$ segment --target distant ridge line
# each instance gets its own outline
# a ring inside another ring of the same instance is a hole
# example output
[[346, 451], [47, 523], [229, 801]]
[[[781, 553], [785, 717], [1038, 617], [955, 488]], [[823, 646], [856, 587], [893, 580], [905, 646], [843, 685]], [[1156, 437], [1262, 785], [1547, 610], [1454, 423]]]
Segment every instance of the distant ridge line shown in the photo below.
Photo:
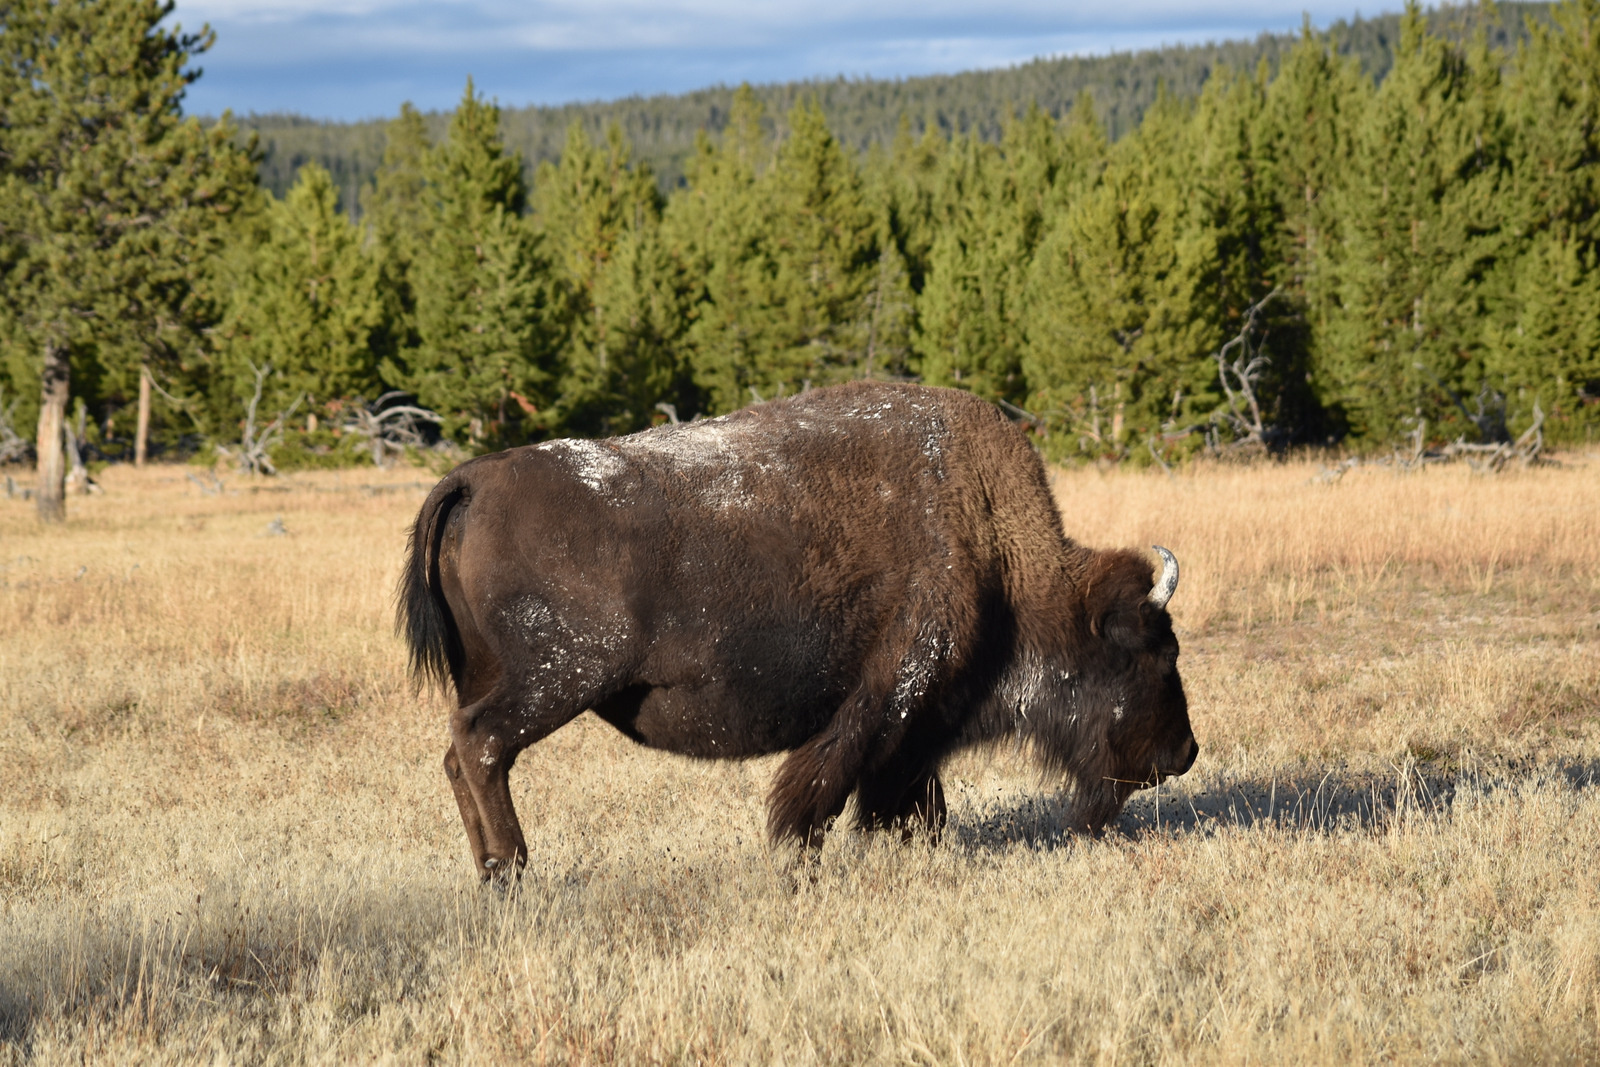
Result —
[[[1263, 62], [1272, 70], [1299, 38], [1299, 33], [1262, 33], [1254, 39], [1183, 45], [1089, 57], [1042, 57], [1004, 68], [899, 78], [818, 78], [754, 86], [773, 128], [781, 132], [785, 114], [803, 97], [815, 95], [838, 139], [860, 151], [892, 142], [904, 115], [914, 137], [933, 127], [948, 135], [973, 131], [985, 139], [997, 139], [1007, 118], [1032, 102], [1056, 118], [1066, 113], [1084, 90], [1092, 93], [1101, 121], [1113, 139], [1136, 127], [1162, 84], [1179, 99], [1197, 97], [1215, 69], [1255, 70]], [[614, 100], [503, 108], [502, 119], [508, 149], [521, 153], [530, 176], [539, 163], [559, 159], [568, 126], [577, 121], [597, 140], [611, 122], [620, 125], [637, 161], [648, 163], [665, 188], [680, 184], [699, 129], [718, 134], [726, 122], [735, 87], [720, 85], [683, 93], [627, 97]], [[260, 135], [262, 184], [281, 198], [302, 165], [314, 160], [332, 172], [344, 209], [352, 212], [382, 158], [387, 119], [347, 122], [313, 119], [293, 114], [269, 113], [235, 117], [240, 129]], [[1508, 53], [1527, 36], [1530, 22], [1548, 22], [1553, 3], [1500, 3], [1491, 17], [1478, 7], [1442, 7], [1427, 13], [1431, 30], [1463, 42], [1482, 29], [1491, 47]], [[1340, 54], [1356, 57], [1368, 75], [1380, 81], [1390, 68], [1399, 32], [1398, 14], [1338, 21], [1316, 35]], [[447, 111], [425, 113], [431, 137], [442, 137], [450, 117]]]

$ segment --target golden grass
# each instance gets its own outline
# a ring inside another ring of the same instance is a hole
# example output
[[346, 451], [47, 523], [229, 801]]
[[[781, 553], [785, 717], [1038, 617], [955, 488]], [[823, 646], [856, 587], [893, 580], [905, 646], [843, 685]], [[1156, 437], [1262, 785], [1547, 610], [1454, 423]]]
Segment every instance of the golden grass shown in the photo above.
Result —
[[764, 845], [762, 800], [774, 761], [708, 765], [638, 749], [589, 717], [526, 753], [512, 777], [532, 853], [521, 891], [504, 899], [478, 889], [439, 761], [446, 740], [442, 700], [410, 695], [390, 627], [390, 591], [424, 474], [349, 472], [230, 484], [228, 495], [202, 495], [181, 469], [107, 470], [104, 496], [72, 500], [68, 527], [42, 531], [21, 500], [0, 505], [0, 1061], [900, 1062], [1596, 1061], [1600, 1035], [1600, 466], [1576, 456], [1565, 467], [1494, 476], [1357, 469], [1328, 486], [1313, 465], [1199, 469], [1177, 475], [1065, 472], [1056, 481], [1069, 531], [1092, 545], [1169, 545], [1184, 566], [1174, 610], [1202, 753], [1192, 774], [1137, 800], [1104, 842], [1063, 838], [1060, 797], [1010, 752], [964, 755], [949, 768], [951, 831], [937, 849], [837, 833], [808, 872]]

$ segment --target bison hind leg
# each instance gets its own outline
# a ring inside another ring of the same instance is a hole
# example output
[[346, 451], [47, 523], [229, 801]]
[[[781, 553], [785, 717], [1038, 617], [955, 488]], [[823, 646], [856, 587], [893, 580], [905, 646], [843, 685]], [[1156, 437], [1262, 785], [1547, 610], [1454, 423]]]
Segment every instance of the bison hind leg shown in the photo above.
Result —
[[589, 700], [570, 698], [529, 707], [524, 699], [530, 685], [501, 682], [483, 698], [457, 709], [451, 718], [451, 745], [444, 765], [460, 808], [480, 879], [502, 887], [519, 876], [527, 860], [527, 847], [510, 791], [509, 773], [519, 753], [579, 715]]

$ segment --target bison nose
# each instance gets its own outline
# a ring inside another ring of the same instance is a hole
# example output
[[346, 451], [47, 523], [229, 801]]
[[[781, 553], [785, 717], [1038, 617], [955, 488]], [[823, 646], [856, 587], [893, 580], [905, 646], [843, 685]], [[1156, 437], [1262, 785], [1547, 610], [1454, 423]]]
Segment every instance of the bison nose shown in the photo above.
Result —
[[1187, 744], [1188, 753], [1178, 774], [1186, 773], [1193, 765], [1198, 755], [1199, 749], [1198, 743], [1191, 737]]

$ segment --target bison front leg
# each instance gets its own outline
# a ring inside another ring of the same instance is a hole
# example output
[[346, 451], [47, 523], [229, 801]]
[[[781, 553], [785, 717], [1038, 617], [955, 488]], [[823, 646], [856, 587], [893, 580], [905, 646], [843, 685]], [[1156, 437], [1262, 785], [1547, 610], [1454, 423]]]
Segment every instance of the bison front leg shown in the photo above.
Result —
[[867, 755], [866, 725], [875, 721], [873, 711], [883, 704], [863, 687], [842, 706], [827, 729], [793, 751], [779, 768], [769, 798], [769, 834], [774, 841], [796, 839], [807, 849], [821, 848], [829, 823], [841, 813], [849, 796], [855, 789]]
[[780, 767], [769, 798], [769, 835], [775, 842], [792, 839], [799, 841], [804, 849], [821, 849], [828, 825], [841, 813], [854, 787], [854, 768], [841, 740], [829, 734], [822, 734], [795, 750]]
[[1106, 827], [1121, 811], [1128, 799], [1138, 787], [1137, 783], [1104, 776], [1097, 778], [1079, 777], [1073, 803], [1067, 819], [1068, 825], [1072, 831], [1098, 838], [1102, 836]]
[[936, 772], [925, 771], [911, 777], [909, 784], [904, 774], [875, 775], [863, 781], [858, 792], [859, 826], [864, 830], [899, 828], [903, 841], [910, 841], [920, 829], [926, 831], [931, 842], [936, 844], [947, 819], [947, 808], [941, 782]]

